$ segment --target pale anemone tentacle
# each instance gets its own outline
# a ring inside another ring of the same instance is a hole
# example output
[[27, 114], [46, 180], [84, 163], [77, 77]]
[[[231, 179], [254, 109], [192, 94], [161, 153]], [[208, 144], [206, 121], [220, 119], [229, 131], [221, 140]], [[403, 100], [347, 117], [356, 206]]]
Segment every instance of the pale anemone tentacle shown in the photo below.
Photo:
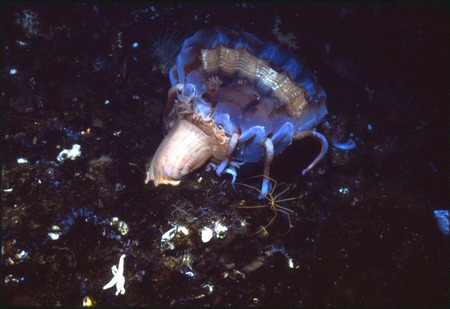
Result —
[[270, 138], [266, 138], [264, 142], [265, 154], [264, 169], [263, 174], [263, 178], [261, 192], [259, 196], [259, 200], [260, 199], [264, 198], [267, 194], [269, 189], [269, 180], [270, 168], [274, 155], [274, 146], [271, 139]]
[[237, 133], [233, 133], [230, 139], [230, 142], [227, 148], [224, 159], [216, 169], [217, 176], [221, 176], [224, 170], [228, 165], [234, 151], [237, 145], [238, 140], [239, 138], [239, 134]]
[[232, 177], [232, 181], [231, 183], [233, 188], [235, 188], [235, 183], [237, 176], [237, 172], [236, 170], [240, 168], [241, 165], [245, 164], [245, 162], [230, 161], [229, 164], [229, 165], [225, 170], [224, 172], [230, 174]]
[[302, 171], [302, 175], [304, 175], [317, 165], [323, 158], [327, 152], [328, 150], [328, 143], [324, 135], [321, 134], [315, 131], [309, 130], [303, 130], [305, 131], [296, 132], [294, 135], [293, 139], [296, 140], [300, 140], [306, 137], [311, 137], [317, 140], [321, 145], [321, 150], [314, 160], [309, 164], [307, 168]]

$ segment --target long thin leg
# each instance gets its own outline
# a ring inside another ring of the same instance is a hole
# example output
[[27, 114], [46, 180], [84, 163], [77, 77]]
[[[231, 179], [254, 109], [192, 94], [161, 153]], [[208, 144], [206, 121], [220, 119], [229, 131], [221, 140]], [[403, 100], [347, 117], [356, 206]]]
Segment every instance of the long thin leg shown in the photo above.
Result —
[[317, 165], [320, 160], [324, 157], [328, 149], [328, 143], [325, 137], [321, 134], [315, 131], [307, 130], [303, 130], [305, 131], [300, 131], [295, 133], [293, 139], [296, 140], [300, 140], [306, 137], [312, 137], [316, 139], [321, 145], [321, 150], [320, 152], [313, 161], [313, 162], [309, 164], [307, 168], [302, 171], [303, 176], [304, 175], [308, 172], [315, 166]]

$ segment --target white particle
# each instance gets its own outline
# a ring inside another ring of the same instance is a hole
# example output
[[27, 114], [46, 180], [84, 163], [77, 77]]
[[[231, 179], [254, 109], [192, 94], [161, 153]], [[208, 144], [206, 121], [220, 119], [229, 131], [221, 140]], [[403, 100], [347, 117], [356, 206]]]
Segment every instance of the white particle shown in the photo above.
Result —
[[175, 226], [168, 231], [163, 234], [161, 238], [161, 242], [164, 243], [169, 241], [175, 237], [177, 230], [177, 226]]
[[28, 162], [29, 161], [25, 158], [18, 158], [17, 161], [18, 164], [27, 164]]
[[188, 277], [193, 277], [196, 275], [191, 271], [189, 271], [185, 273]]
[[16, 254], [16, 258], [20, 260], [21, 260], [25, 259], [28, 255], [29, 254], [25, 251], [23, 249], [20, 253]]
[[178, 229], [178, 231], [186, 236], [189, 234], [189, 230], [185, 227], [183, 226], [179, 226]]
[[60, 235], [59, 233], [51, 232], [49, 233], [48, 234], [49, 238], [53, 240], [54, 240], [54, 241], [59, 239]]
[[210, 284], [206, 284], [202, 287], [208, 289], [209, 293], [212, 293], [214, 289], [214, 285]]
[[201, 238], [203, 243], [205, 243], [209, 242], [212, 238], [214, 233], [213, 234], [213, 230], [207, 227], [204, 227], [201, 232]]
[[73, 160], [81, 155], [81, 150], [80, 152], [81, 146], [77, 144], [72, 145], [72, 149], [65, 149], [59, 153], [58, 157], [57, 155], [57, 160], [61, 162], [67, 159]]
[[339, 188], [339, 192], [342, 194], [344, 194], [344, 195], [349, 193], [349, 189], [347, 188]]
[[288, 261], [288, 265], [290, 268], [294, 268], [294, 263], [292, 259], [290, 257]]
[[225, 225], [221, 224], [219, 221], [214, 224], [214, 232], [216, 233], [216, 237], [219, 238], [224, 238], [226, 236], [228, 229]]

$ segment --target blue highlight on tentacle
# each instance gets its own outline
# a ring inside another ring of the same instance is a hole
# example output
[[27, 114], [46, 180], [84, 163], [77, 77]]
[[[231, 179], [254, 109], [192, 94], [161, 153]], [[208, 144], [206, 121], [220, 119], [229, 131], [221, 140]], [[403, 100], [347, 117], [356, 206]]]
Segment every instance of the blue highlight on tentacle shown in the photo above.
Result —
[[355, 142], [351, 139], [348, 139], [345, 143], [341, 143], [333, 139], [332, 138], [333, 147], [343, 150], [351, 150], [356, 148], [357, 147]]
[[302, 71], [304, 66], [297, 59], [292, 56], [291, 56], [286, 59], [286, 60], [282, 66], [281, 66], [283, 70], [285, 70], [289, 75], [289, 76], [292, 80], [296, 80], [299, 75]]
[[249, 43], [241, 39], [235, 42], [234, 43], [231, 47], [231, 48], [236, 49], [250, 49]]
[[252, 50], [257, 51], [263, 48], [264, 44], [265, 43], [252, 34], [248, 33], [249, 32], [239, 31], [240, 39], [241, 39], [247, 42], [248, 42], [248, 44]]
[[234, 190], [235, 188], [235, 182], [237, 178], [237, 173], [235, 169], [231, 166], [227, 168], [226, 167], [225, 172], [231, 175], [232, 177], [232, 181], [231, 183]]
[[322, 87], [318, 84], [317, 79], [313, 73], [308, 69], [304, 68], [301, 73], [297, 78], [295, 82], [306, 89], [306, 93], [308, 101], [316, 103], [319, 103], [322, 98], [325, 100], [326, 96], [325, 92]]
[[258, 58], [268, 60], [277, 66], [281, 66], [286, 56], [286, 53], [276, 45], [273, 43], [266, 43], [262, 51], [258, 54]]
[[196, 47], [207, 46], [212, 36], [210, 30], [199, 30], [192, 36], [186, 39], [183, 44], [181, 54], [186, 49], [190, 47]]
[[212, 44], [214, 44], [209, 48], [214, 48], [221, 44], [221, 45], [228, 46], [232, 39], [231, 37], [233, 34], [231, 30], [228, 30], [222, 27], [216, 27], [215, 30], [217, 34], [214, 36], [214, 40]]

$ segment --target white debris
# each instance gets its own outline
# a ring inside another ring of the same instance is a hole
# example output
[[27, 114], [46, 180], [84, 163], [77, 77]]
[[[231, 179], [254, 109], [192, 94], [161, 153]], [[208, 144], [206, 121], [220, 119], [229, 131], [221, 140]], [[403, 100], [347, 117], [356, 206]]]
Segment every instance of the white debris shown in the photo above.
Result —
[[293, 258], [289, 258], [288, 260], [288, 264], [289, 268], [294, 268], [294, 263], [292, 259]]
[[118, 266], [114, 265], [111, 268], [112, 273], [114, 277], [113, 277], [111, 281], [103, 287], [104, 290], [113, 287], [115, 284], [117, 290], [115, 294], [117, 296], [120, 292], [122, 295], [126, 293], [125, 292], [124, 283], [125, 285], [125, 278], [123, 274], [124, 270], [124, 259], [126, 256], [124, 253], [120, 258]]
[[205, 243], [209, 242], [215, 235], [216, 237], [217, 238], [222, 239], [226, 237], [228, 231], [228, 227], [224, 225], [219, 221], [215, 221], [217, 222], [213, 222], [213, 228], [207, 227], [208, 226], [203, 227], [203, 228], [200, 233], [201, 235], [202, 242]]
[[186, 236], [189, 234], [189, 230], [185, 227], [183, 226], [179, 226], [178, 229], [178, 231], [185, 235]]
[[164, 243], [169, 241], [175, 237], [177, 230], [177, 226], [176, 226], [171, 229], [163, 234], [161, 238], [161, 242]]
[[206, 243], [210, 241], [214, 235], [214, 233], [212, 229], [207, 227], [204, 227], [201, 232], [201, 238], [203, 243]]
[[347, 195], [349, 193], [349, 189], [347, 188], [341, 187], [340, 189], [339, 187], [339, 191], [338, 189], [339, 193], [340, 193], [344, 195]]
[[113, 217], [111, 220], [111, 221], [110, 225], [116, 227], [118, 231], [119, 231], [122, 236], [125, 236], [129, 231], [128, 224], [123, 221], [119, 220], [119, 218], [117, 217]]
[[217, 221], [214, 225], [214, 231], [216, 235], [217, 238], [224, 238], [227, 234], [228, 228], [219, 221]]
[[202, 285], [204, 286], [202, 287], [207, 289], [209, 293], [212, 293], [214, 289], [214, 285], [210, 284], [209, 284]]
[[49, 238], [55, 241], [56, 240], [58, 240], [60, 236], [58, 233], [57, 233], [52, 232], [48, 233]]
[[67, 159], [73, 160], [81, 155], [81, 150], [80, 152], [81, 146], [77, 144], [72, 145], [72, 149], [65, 149], [58, 154], [57, 160], [61, 162]]
[[61, 235], [61, 231], [59, 227], [55, 225], [53, 225], [51, 230], [52, 231], [48, 233], [49, 238], [55, 241], [56, 240], [58, 240]]
[[90, 296], [86, 296], [83, 298], [82, 305], [84, 307], [90, 307], [95, 306], [96, 303], [93, 298], [89, 297]]
[[189, 230], [185, 227], [183, 226], [176, 225], [168, 231], [163, 234], [161, 238], [161, 244], [162, 248], [166, 249], [171, 250], [175, 249], [175, 244], [170, 241], [176, 237], [178, 233], [178, 238], [186, 236], [189, 234]]
[[284, 255], [287, 257], [288, 257], [288, 264], [289, 268], [298, 269], [299, 267], [299, 266], [298, 262], [291, 258], [287, 256], [287, 254]]
[[27, 164], [28, 162], [29, 161], [25, 158], [18, 158], [17, 161], [18, 164]]
[[23, 250], [22, 251], [16, 254], [15, 257], [16, 259], [21, 260], [25, 259], [28, 255], [28, 252], [27, 252]]

